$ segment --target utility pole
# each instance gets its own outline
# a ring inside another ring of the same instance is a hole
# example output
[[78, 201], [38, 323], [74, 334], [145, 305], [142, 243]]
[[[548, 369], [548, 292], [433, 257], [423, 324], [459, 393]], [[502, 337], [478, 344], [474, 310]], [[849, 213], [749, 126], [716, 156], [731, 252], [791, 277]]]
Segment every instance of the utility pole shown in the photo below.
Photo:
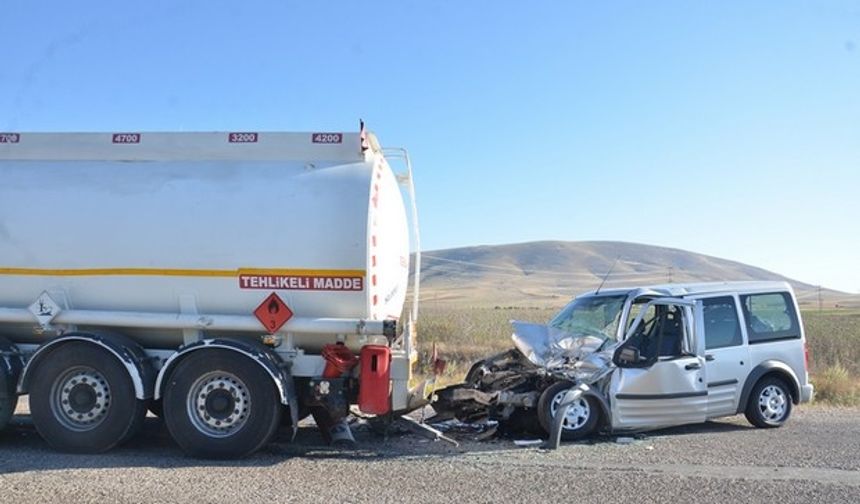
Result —
[[822, 312], [823, 305], [822, 296], [822, 290], [820, 284], [817, 288], [818, 306], [819, 316]]
[[667, 273], [668, 275], [668, 283], [671, 284], [673, 283], [674, 271], [674, 266], [669, 266], [668, 269]]

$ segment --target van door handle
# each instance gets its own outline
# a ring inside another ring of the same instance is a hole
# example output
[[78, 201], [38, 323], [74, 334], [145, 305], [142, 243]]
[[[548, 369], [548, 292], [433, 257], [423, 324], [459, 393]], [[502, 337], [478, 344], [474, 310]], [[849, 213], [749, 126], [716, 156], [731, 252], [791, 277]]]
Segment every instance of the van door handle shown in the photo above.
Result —
[[701, 368], [701, 364], [697, 362], [695, 363], [690, 363], [686, 365], [685, 364], [685, 369], [688, 370], [692, 370], [699, 369]]
[[706, 361], [711, 361], [715, 360], [715, 357], [711, 354], [706, 354], [705, 357]]

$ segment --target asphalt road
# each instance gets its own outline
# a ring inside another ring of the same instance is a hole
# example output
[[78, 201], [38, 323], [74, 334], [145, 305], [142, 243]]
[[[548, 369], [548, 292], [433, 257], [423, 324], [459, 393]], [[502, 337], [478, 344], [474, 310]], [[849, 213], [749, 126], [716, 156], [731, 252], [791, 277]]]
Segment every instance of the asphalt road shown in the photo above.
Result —
[[185, 458], [156, 419], [149, 419], [142, 434], [125, 446], [102, 455], [71, 455], [54, 452], [39, 438], [27, 416], [17, 416], [14, 426], [0, 435], [0, 502], [415, 502], [672, 502], [720, 503], [731, 502], [860, 502], [860, 410], [801, 407], [785, 427], [773, 430], [752, 429], [741, 417], [700, 425], [666, 430], [642, 436], [631, 444], [618, 444], [615, 438], [604, 438], [585, 443], [566, 444], [554, 452], [517, 447], [509, 440], [463, 443], [458, 447], [408, 434], [391, 436], [387, 441], [363, 426], [356, 427], [357, 449], [342, 452], [325, 447], [314, 427], [301, 428], [295, 443], [284, 436], [249, 460], [213, 462]]

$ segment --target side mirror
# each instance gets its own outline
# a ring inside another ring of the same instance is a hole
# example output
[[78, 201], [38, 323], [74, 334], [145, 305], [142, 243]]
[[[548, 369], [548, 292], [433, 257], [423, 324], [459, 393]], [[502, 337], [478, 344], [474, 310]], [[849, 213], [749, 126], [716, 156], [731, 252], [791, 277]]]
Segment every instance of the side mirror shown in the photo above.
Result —
[[640, 363], [641, 357], [639, 349], [632, 347], [621, 347], [615, 356], [615, 363], [620, 367], [632, 365], [636, 365]]
[[618, 355], [618, 359], [623, 362], [639, 362], [639, 349], [627, 347], [628, 348], [622, 348]]

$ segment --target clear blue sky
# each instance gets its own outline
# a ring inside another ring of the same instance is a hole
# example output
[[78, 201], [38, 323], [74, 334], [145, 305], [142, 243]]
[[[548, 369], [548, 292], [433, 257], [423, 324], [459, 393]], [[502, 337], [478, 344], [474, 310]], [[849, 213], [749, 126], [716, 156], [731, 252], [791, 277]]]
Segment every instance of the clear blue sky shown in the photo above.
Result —
[[497, 1], [295, 2], [221, 1], [77, 2], [4, 0], [0, 16], [0, 131], [186, 130], [354, 130], [362, 117], [385, 145], [408, 147], [415, 163], [425, 249], [538, 240], [623, 240], [682, 248], [754, 264], [812, 283], [860, 293], [860, 3], [839, 1], [673, 2], [503, 2]]

